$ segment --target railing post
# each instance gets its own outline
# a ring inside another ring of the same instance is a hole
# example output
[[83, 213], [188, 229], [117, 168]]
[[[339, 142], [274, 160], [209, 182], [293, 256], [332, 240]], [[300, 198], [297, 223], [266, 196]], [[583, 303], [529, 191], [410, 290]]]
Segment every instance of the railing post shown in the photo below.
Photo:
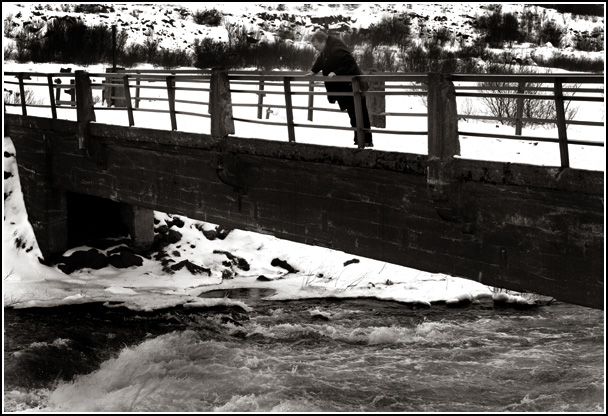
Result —
[[137, 71], [136, 74], [136, 82], [135, 101], [135, 108], [138, 109], [139, 107], [140, 101], [139, 96], [140, 98], [140, 82], [141, 84], [140, 75], [140, 71]]
[[435, 208], [439, 216], [444, 220], [463, 224], [463, 232], [473, 232], [475, 217], [475, 202], [468, 201], [462, 189], [462, 183], [454, 176], [454, 156], [460, 154], [460, 149], [458, 131], [458, 121], [455, 90], [454, 86], [448, 75], [439, 73], [429, 73], [428, 78], [428, 171], [427, 182]]
[[284, 86], [286, 109], [286, 114], [288, 133], [289, 142], [295, 142], [295, 132], [293, 120], [292, 91], [291, 93], [290, 77], [284, 77]]
[[167, 76], [166, 79], [167, 90], [171, 125], [172, 130], [177, 130], [177, 124], [175, 110], [175, 101], [174, 76]]
[[[122, 107], [125, 105], [123, 103], [124, 97], [119, 94], [121, 82], [114, 77], [106, 77], [105, 83], [106, 87], [104, 88], [103, 95], [106, 99], [107, 107], [115, 106], [116, 107]], [[117, 73], [121, 70], [124, 70], [124, 68], [119, 68], [114, 67], [110, 68], [106, 68], [106, 73]]]
[[77, 136], [79, 145], [79, 149], [83, 151], [87, 156], [91, 158], [104, 169], [106, 168], [106, 151], [103, 145], [95, 140], [91, 140], [89, 136], [88, 128], [91, 121], [96, 121], [92, 94], [91, 81], [88, 73], [78, 69], [75, 73], [75, 94], [77, 115], [78, 129]]
[[[72, 107], [76, 106], [76, 102], [75, 104], [76, 98], [76, 93], [74, 88], [70, 88], [66, 90], [66, 91], [70, 97], [71, 105]], [[75, 82], [75, 80], [70, 80], [70, 85], [73, 85]]]
[[562, 81], [559, 79], [555, 79], [554, 89], [556, 112], [558, 135], [560, 152], [561, 164], [563, 168], [569, 168], [569, 154], [567, 134], [566, 119], [565, 115], [563, 94], [562, 87]]
[[128, 81], [129, 76], [126, 73], [123, 77], [124, 93], [125, 97], [125, 101], [127, 108], [128, 117], [129, 123], [129, 127], [134, 126], [134, 121], [132, 105], [130, 93], [129, 79]]
[[[57, 103], [61, 98], [61, 88], [56, 88], [55, 91], [55, 102]], [[62, 82], [61, 78], [57, 78], [57, 84], [60, 85], [62, 84]]]
[[[314, 99], [314, 95], [310, 94], [309, 96], [308, 94], [308, 121], [313, 121], [313, 113]], [[309, 92], [314, 92], [314, 81], [310, 80], [312, 81], [309, 81], [309, 86], [308, 88]]]
[[229, 79], [227, 73], [219, 70], [214, 70], [211, 75], [209, 101], [209, 112], [211, 116], [211, 136], [217, 138], [222, 138], [235, 133], [230, 87]]
[[[370, 123], [372, 127], [385, 128], [386, 126], [386, 96], [383, 94], [369, 94], [366, 98], [369, 114], [370, 112]], [[368, 82], [369, 86], [369, 91], [385, 91], [385, 81], [372, 81]], [[372, 69], [369, 75], [373, 75], [376, 71]]]
[[[263, 115], [263, 103], [264, 95], [266, 94], [261, 93], [259, 94], [258, 95], [258, 108], [257, 117], [258, 119], [262, 119]], [[264, 80], [260, 78], [259, 85], [259, 90], [260, 92], [264, 91]]]
[[[515, 135], [521, 136], [523, 123], [522, 122], [524, 106], [524, 100], [521, 96], [517, 98], [516, 121], [516, 128]], [[517, 94], [523, 94], [524, 92], [525, 83], [521, 80], [518, 85]]]
[[429, 159], [436, 159], [447, 160], [460, 153], [460, 149], [458, 131], [458, 120], [456, 103], [455, 88], [448, 76], [440, 73], [429, 73], [428, 78], [428, 153]]
[[27, 116], [27, 110], [26, 105], [27, 107], [26, 101], [24, 85], [23, 80], [23, 73], [19, 73], [18, 76], [19, 85], [20, 97], [22, 112], [22, 116]]
[[356, 133], [358, 148], [365, 148], [365, 134], [363, 130], [363, 121], [362, 94], [360, 84], [360, 80], [356, 77], [352, 79], [352, 85], [356, 122]]
[[93, 102], [91, 83], [89, 75], [87, 72], [78, 69], [75, 73], [75, 94], [77, 110], [77, 122], [87, 124], [91, 121], [96, 121]]
[[47, 80], [49, 91], [50, 104], [51, 108], [52, 116], [53, 119], [57, 119], [57, 114], [55, 98], [53, 89], [53, 82], [52, 77], [51, 75], [47, 75]]

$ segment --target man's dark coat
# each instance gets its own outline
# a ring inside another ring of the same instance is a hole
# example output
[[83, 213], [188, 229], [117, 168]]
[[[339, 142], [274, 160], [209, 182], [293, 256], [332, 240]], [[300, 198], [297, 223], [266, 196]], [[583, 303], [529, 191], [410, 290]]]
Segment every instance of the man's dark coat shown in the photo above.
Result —
[[[345, 43], [333, 36], [328, 36], [324, 50], [320, 53], [311, 70], [314, 74], [320, 71], [326, 76], [333, 71], [336, 75], [363, 75], [363, 74]], [[325, 82], [327, 92], [352, 92], [352, 84], [349, 82]], [[338, 102], [341, 110], [346, 110], [348, 103], [353, 97], [328, 95], [328, 99], [330, 103]], [[361, 82], [361, 90], [367, 90], [367, 82]]]

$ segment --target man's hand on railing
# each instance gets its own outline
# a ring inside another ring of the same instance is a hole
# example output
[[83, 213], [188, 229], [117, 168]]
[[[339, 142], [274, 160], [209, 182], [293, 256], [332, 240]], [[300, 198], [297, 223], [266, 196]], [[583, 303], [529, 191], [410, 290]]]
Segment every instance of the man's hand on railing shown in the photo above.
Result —
[[[303, 75], [306, 76], [313, 76], [317, 74], [315, 73], [311, 71]], [[330, 78], [334, 77], [335, 76], [337, 75], [333, 72], [330, 72], [327, 76]]]

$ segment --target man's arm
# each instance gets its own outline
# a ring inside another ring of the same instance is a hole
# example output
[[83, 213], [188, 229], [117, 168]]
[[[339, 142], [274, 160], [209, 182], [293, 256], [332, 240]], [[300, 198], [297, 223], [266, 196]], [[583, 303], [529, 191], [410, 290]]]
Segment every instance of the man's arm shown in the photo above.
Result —
[[354, 75], [356, 72], [357, 64], [354, 58], [350, 52], [342, 49], [338, 49], [335, 53], [336, 57], [336, 61], [340, 64], [332, 71], [337, 75]]
[[316, 74], [323, 69], [323, 55], [324, 54], [320, 53], [314, 63], [311, 69], [311, 73]]

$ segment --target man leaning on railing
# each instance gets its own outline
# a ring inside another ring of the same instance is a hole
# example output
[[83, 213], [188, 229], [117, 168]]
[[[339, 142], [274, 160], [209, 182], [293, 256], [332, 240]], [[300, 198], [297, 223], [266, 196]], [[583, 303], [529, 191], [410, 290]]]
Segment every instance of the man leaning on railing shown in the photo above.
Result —
[[[310, 41], [313, 47], [320, 53], [307, 76], [314, 75], [321, 71], [324, 76], [333, 77], [337, 75], [364, 75], [355, 59], [344, 42], [334, 36], [330, 36], [322, 31], [317, 31], [311, 35]], [[346, 110], [349, 116], [351, 126], [357, 128], [356, 117], [355, 104], [353, 96], [336, 96], [328, 95], [329, 102], [333, 104], [337, 101], [342, 111]], [[353, 91], [351, 82], [325, 82], [326, 92], [352, 92]], [[361, 97], [362, 104], [363, 126], [366, 130], [370, 128], [370, 120], [366, 104], [365, 96]], [[371, 132], [365, 130], [365, 147], [373, 147], [372, 136]], [[367, 90], [367, 83], [362, 81], [361, 86], [362, 91]], [[358, 145], [356, 133], [355, 132], [354, 144]]]

